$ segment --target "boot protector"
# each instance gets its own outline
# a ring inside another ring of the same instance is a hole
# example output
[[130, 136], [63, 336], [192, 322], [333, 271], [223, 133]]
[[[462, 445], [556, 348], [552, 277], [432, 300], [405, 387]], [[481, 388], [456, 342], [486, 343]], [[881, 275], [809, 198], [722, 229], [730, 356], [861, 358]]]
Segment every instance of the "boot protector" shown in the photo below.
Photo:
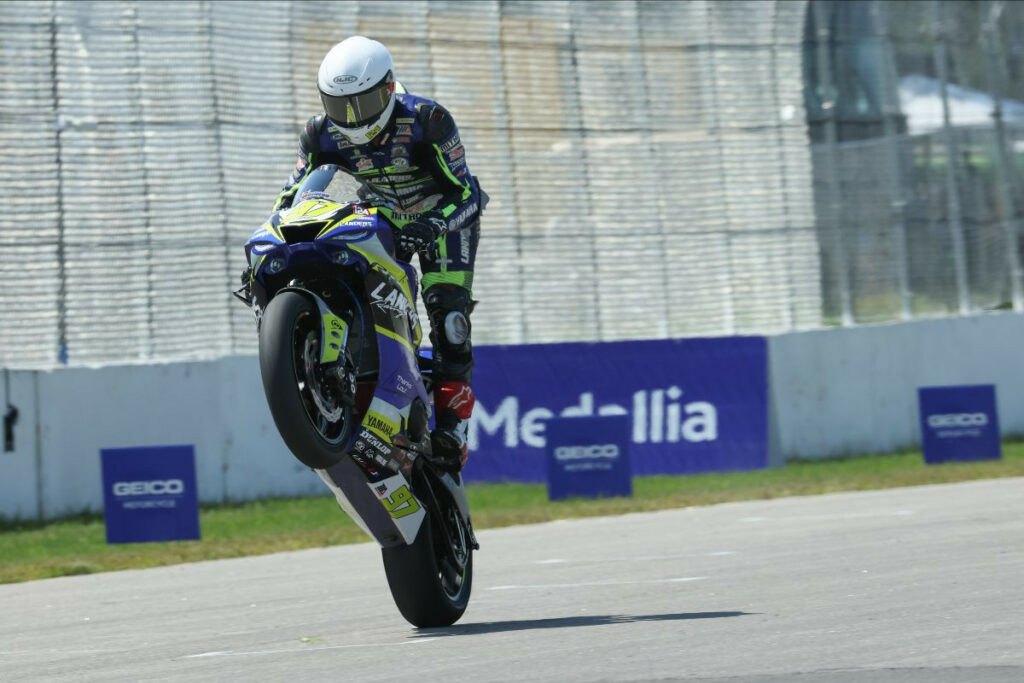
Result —
[[475, 397], [471, 387], [467, 382], [449, 381], [440, 381], [434, 387], [434, 397], [436, 416], [436, 427], [431, 434], [432, 448], [434, 455], [441, 459], [450, 470], [457, 472], [464, 466], [468, 457], [467, 444], [467, 436], [468, 422], [475, 404]]

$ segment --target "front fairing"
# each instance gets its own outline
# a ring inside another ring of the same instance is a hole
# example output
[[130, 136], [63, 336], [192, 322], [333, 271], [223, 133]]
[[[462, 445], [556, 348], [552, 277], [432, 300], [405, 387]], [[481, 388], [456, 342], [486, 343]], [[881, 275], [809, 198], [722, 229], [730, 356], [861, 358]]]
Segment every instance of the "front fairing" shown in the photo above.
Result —
[[358, 271], [364, 295], [360, 297], [368, 307], [367, 334], [371, 323], [376, 339], [379, 361], [376, 388], [353, 446], [355, 458], [364, 464], [393, 462], [400, 452], [394, 445], [395, 437], [405, 435], [412, 404], [418, 397], [426, 407], [432, 405], [423, 384], [415, 353], [422, 336], [422, 327], [416, 311], [415, 295], [418, 287], [415, 271], [410, 265], [395, 261], [391, 227], [376, 209], [316, 200], [307, 200], [286, 211], [275, 214], [245, 243], [246, 256], [252, 270], [251, 286], [254, 305], [262, 309], [277, 290], [293, 281], [298, 274], [319, 273], [338, 276], [346, 269]]
[[374, 209], [364, 209], [354, 206], [325, 201], [307, 200], [292, 208], [272, 215], [245, 243], [246, 258], [252, 270], [254, 279], [276, 274], [303, 264], [319, 260], [342, 266], [358, 265], [359, 260], [346, 250], [346, 245], [376, 238], [387, 253], [393, 253], [394, 248], [389, 228], [381, 225], [381, 218]]

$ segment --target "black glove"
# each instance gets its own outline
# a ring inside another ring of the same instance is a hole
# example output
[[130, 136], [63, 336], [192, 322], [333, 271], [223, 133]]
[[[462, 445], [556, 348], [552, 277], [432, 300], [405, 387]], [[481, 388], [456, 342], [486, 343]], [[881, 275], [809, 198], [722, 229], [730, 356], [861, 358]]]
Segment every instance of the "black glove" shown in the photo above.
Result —
[[420, 216], [400, 228], [395, 229], [394, 234], [397, 250], [401, 253], [411, 254], [422, 250], [428, 247], [439, 237], [447, 232], [447, 224], [441, 215], [435, 212], [431, 212]]

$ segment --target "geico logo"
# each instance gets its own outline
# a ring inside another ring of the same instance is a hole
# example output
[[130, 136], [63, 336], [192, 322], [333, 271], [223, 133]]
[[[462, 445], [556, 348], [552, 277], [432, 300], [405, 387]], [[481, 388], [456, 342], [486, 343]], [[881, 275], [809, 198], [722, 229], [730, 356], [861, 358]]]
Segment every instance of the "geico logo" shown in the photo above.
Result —
[[137, 481], [131, 482], [118, 482], [114, 484], [113, 491], [116, 496], [157, 495], [170, 495], [183, 493], [184, 489], [184, 484], [182, 480], [178, 479], [172, 479], [168, 480]]
[[961, 413], [959, 414], [938, 414], [932, 415], [927, 418], [928, 425], [934, 429], [956, 427], [976, 427], [988, 425], [988, 418], [986, 413]]
[[585, 446], [571, 446], [559, 447], [555, 449], [555, 456], [557, 460], [561, 461], [590, 458], [604, 458], [613, 459], [618, 457], [620, 452], [619, 447], [615, 444], [596, 444]]

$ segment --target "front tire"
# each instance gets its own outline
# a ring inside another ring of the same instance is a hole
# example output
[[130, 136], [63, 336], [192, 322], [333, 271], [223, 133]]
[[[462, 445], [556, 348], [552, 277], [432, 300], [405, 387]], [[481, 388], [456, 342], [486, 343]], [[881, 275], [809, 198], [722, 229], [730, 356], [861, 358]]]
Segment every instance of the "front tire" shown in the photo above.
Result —
[[259, 335], [259, 360], [266, 398], [276, 426], [285, 443], [297, 459], [310, 468], [319, 469], [329, 468], [345, 457], [346, 447], [354, 427], [352, 405], [344, 400], [340, 388], [326, 378], [319, 362], [321, 322], [316, 305], [307, 297], [295, 291], [284, 291], [271, 299], [262, 317]]
[[393, 598], [403, 617], [413, 625], [421, 628], [449, 626], [461, 618], [468, 604], [472, 586], [472, 554], [473, 550], [470, 532], [454, 504], [445, 497], [439, 515], [449, 533], [444, 534], [431, 510], [425, 517], [412, 545], [400, 545], [382, 550], [385, 571]]

